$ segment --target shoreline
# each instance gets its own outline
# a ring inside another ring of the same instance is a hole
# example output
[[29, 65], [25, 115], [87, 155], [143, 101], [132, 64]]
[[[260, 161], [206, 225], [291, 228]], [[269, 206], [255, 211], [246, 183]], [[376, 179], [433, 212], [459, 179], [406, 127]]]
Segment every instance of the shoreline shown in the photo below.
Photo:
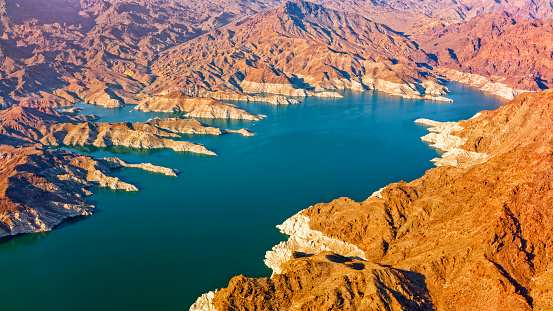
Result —
[[[311, 206], [298, 212], [276, 227], [283, 234], [288, 236], [287, 240], [281, 242], [267, 251], [264, 260], [265, 265], [272, 270], [271, 278], [283, 272], [281, 266], [292, 259], [296, 258], [296, 253], [309, 256], [315, 255], [326, 252], [330, 252], [351, 260], [356, 260], [368, 263], [365, 253], [355, 245], [341, 240], [326, 236], [323, 232], [312, 229], [309, 224], [311, 220], [308, 216], [304, 215], [308, 209], [314, 208]], [[458, 122], [441, 122], [420, 118], [413, 122], [427, 126], [430, 133], [421, 137], [421, 141], [429, 143], [431, 147], [444, 151], [441, 157], [429, 160], [437, 166], [454, 166], [464, 168], [483, 163], [489, 159], [488, 155], [459, 149], [467, 140], [452, 134], [463, 129]], [[201, 295], [191, 306], [189, 311], [218, 311], [212, 301], [220, 290], [219, 288]], [[390, 185], [386, 185], [373, 193], [369, 198], [382, 199], [382, 192]], [[470, 120], [478, 117], [482, 114], [478, 111]]]

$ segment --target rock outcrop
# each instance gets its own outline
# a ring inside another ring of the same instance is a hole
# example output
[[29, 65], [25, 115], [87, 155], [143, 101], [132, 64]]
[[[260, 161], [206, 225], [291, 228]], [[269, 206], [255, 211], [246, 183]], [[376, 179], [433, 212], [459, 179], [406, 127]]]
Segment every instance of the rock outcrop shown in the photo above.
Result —
[[281, 265], [290, 260], [295, 252], [310, 254], [314, 254], [326, 251], [332, 251], [342, 256], [355, 258], [361, 260], [365, 260], [364, 256], [364, 252], [353, 245], [334, 239], [325, 236], [321, 233], [310, 229], [309, 224], [310, 219], [300, 212], [287, 220], [282, 224], [277, 226], [281, 232], [288, 235], [289, 239], [276, 245], [272, 250], [267, 252], [265, 258], [265, 264], [273, 270], [273, 274], [279, 274], [282, 272]]
[[446, 152], [439, 158], [432, 159], [436, 166], [445, 166], [447, 165], [467, 168], [479, 164], [483, 163], [490, 157], [486, 154], [466, 150], [459, 148], [467, 141], [465, 139], [451, 134], [464, 129], [456, 122], [441, 122], [425, 119], [418, 119], [414, 122], [425, 125], [430, 126], [429, 130], [431, 133], [421, 137], [422, 141], [428, 142], [433, 147]]
[[176, 177], [179, 172], [177, 170], [151, 164], [152, 163], [146, 163], [132, 164], [118, 158], [114, 157], [104, 158], [100, 160], [104, 162], [112, 169], [115, 168], [126, 167], [139, 168], [146, 171], [163, 174], [167, 176], [172, 176]]
[[72, 115], [60, 113], [48, 108], [39, 109], [16, 106], [0, 112], [0, 134], [31, 143], [39, 143], [46, 146], [94, 146], [99, 147], [120, 146], [145, 149], [170, 148], [176, 151], [185, 151], [209, 155], [215, 155], [215, 153], [208, 150], [202, 145], [170, 139], [179, 137], [179, 135], [146, 123], [135, 123], [121, 122], [109, 124], [105, 123], [95, 123], [88, 121], [97, 118], [93, 116]]
[[[495, 111], [484, 111], [469, 120], [452, 123], [440, 123], [427, 120], [419, 122], [432, 126], [435, 134], [457, 136], [435, 140], [441, 147], [488, 154], [487, 161], [469, 166], [445, 165], [430, 169], [423, 177], [408, 183], [403, 181], [386, 186], [362, 203], [343, 198], [309, 207], [284, 223], [292, 241], [302, 231], [325, 237], [322, 244], [307, 235], [312, 244], [306, 252], [288, 252], [271, 278], [252, 279], [239, 276], [232, 279], [227, 287], [205, 296], [199, 304], [211, 308], [202, 310], [348, 310], [371, 309], [447, 310], [551, 310], [551, 255], [553, 251], [553, 198], [551, 194], [553, 150], [553, 91], [522, 94]], [[324, 244], [326, 240], [339, 241], [345, 245], [352, 245], [362, 252], [364, 260], [341, 256], [339, 247]]]
[[283, 105], [300, 104], [299, 100], [289, 98], [285, 96], [274, 95], [264, 96], [249, 95], [237, 92], [204, 92], [205, 96], [203, 97], [210, 97], [217, 100], [234, 101], [257, 102], [262, 102], [269, 103], [275, 105]]
[[144, 122], [147, 124], [155, 126], [155, 127], [175, 133], [186, 134], [196, 134], [219, 135], [229, 133], [236, 133], [240, 134], [244, 136], [254, 136], [255, 134], [247, 129], [234, 130], [226, 129], [221, 129], [214, 127], [207, 126], [194, 119], [187, 119], [178, 117], [170, 118], [161, 118], [157, 117]]

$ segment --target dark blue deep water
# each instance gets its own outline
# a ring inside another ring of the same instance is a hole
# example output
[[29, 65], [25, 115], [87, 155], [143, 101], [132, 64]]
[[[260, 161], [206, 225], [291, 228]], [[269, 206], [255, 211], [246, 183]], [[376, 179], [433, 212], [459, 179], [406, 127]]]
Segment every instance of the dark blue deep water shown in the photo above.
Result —
[[[243, 137], [237, 134], [215, 136], [187, 136], [186, 139], [204, 144], [220, 156], [203, 156], [169, 150], [146, 151], [118, 148], [76, 150], [99, 157], [116, 155], [130, 162], [148, 162], [178, 169], [182, 173], [175, 178], [130, 168], [113, 171], [114, 175], [143, 189], [136, 194], [93, 187], [94, 195], [88, 198], [98, 207], [94, 215], [67, 221], [51, 232], [25, 235], [3, 240], [0, 244], [0, 263], [2, 270], [0, 285], [1, 310], [186, 310], [204, 292], [225, 286], [233, 275], [243, 274], [250, 277], [270, 276], [271, 271], [263, 265], [264, 253], [286, 237], [274, 227], [303, 208], [344, 196], [363, 201], [374, 191], [392, 182], [414, 180], [433, 166], [429, 161], [439, 153], [421, 142], [420, 137], [427, 133], [425, 127], [414, 124], [414, 120], [422, 117], [442, 121], [455, 121], [469, 118], [480, 110], [497, 108], [504, 101], [471, 88], [451, 83], [449, 97], [455, 100], [453, 104], [412, 100], [369, 92], [347, 92], [344, 99], [307, 98], [298, 106], [278, 107], [261, 103], [235, 103], [249, 111], [267, 115], [266, 119], [256, 122], [201, 120], [206, 123], [225, 128], [247, 127], [258, 134], [254, 137]], [[161, 114], [130, 112], [132, 106], [114, 110], [80, 104], [86, 111], [103, 117], [99, 122], [142, 121]]]

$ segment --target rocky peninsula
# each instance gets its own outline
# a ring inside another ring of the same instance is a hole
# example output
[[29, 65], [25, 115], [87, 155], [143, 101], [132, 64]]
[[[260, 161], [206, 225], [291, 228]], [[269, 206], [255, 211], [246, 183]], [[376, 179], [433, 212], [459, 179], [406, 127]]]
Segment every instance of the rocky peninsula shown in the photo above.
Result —
[[170, 148], [176, 151], [184, 151], [210, 155], [216, 154], [208, 150], [202, 145], [171, 139], [180, 137], [179, 135], [147, 123], [131, 123], [125, 122], [111, 123], [94, 123], [90, 121], [98, 117], [69, 114], [63, 114], [49, 108], [32, 108], [15, 106], [0, 112], [0, 132], [7, 137], [24, 141], [28, 144], [37, 143], [46, 146], [58, 146], [62, 145], [73, 146], [93, 146], [97, 147], [120, 146], [147, 149]]
[[247, 129], [234, 130], [226, 129], [222, 129], [205, 125], [194, 119], [187, 119], [178, 117], [170, 118], [162, 118], [156, 117], [145, 122], [145, 123], [156, 127], [165, 130], [175, 133], [186, 134], [195, 134], [218, 135], [229, 133], [236, 133], [240, 134], [244, 136], [254, 136], [254, 133]]
[[166, 94], [143, 99], [134, 109], [149, 112], [166, 112], [170, 113], [181, 112], [186, 112], [185, 116], [195, 118], [213, 118], [234, 119], [258, 121], [266, 116], [252, 114], [231, 104], [227, 104], [211, 98], [195, 97], [190, 97], [179, 91], [174, 91]]
[[0, 161], [2, 168], [0, 172], [0, 237], [25, 233], [47, 231], [52, 229], [64, 220], [70, 217], [92, 215], [95, 206], [89, 204], [84, 197], [91, 194], [88, 188], [95, 184], [116, 190], [135, 191], [139, 190], [136, 186], [109, 175], [111, 169], [121, 167], [134, 167], [171, 176], [176, 176], [176, 170], [150, 164], [131, 164], [116, 158], [98, 159], [61, 150], [47, 150], [36, 146], [18, 147], [4, 145], [0, 147]]
[[478, 156], [476, 161], [444, 161], [420, 178], [408, 183], [403, 181], [388, 185], [363, 202], [342, 198], [308, 207], [278, 227], [291, 237], [267, 253], [266, 262], [274, 270], [271, 278], [234, 277], [227, 287], [200, 297], [190, 310], [357, 310], [361, 309], [458, 310], [548, 310], [552, 307], [550, 279], [552, 274], [549, 257], [553, 250], [551, 242], [553, 227], [548, 219], [553, 218], [551, 190], [552, 162], [553, 90], [536, 93], [524, 93], [495, 111], [483, 111], [471, 119], [457, 122], [416, 121], [431, 127], [429, 136], [423, 139], [448, 152], [455, 150], [487, 156]]

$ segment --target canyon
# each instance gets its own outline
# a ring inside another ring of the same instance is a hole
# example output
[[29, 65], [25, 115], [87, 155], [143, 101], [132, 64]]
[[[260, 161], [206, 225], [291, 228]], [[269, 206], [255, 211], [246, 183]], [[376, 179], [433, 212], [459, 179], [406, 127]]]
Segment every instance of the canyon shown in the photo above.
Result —
[[[116, 146], [128, 151], [169, 149], [204, 156], [218, 155], [200, 143], [182, 140], [184, 135], [215, 137], [226, 133], [237, 139], [256, 135], [248, 129], [230, 126], [226, 129], [201, 123], [212, 119], [251, 124], [268, 118], [249, 105], [254, 102], [276, 109], [300, 109], [308, 97], [340, 101], [349, 92], [377, 91], [414, 104], [418, 100], [451, 102], [447, 81], [456, 81], [512, 101], [495, 110], [483, 111], [470, 119], [452, 123], [423, 119], [410, 120], [429, 128], [422, 141], [444, 153], [433, 161], [436, 166], [417, 179], [388, 184], [360, 203], [346, 197], [310, 206], [276, 227], [289, 238], [265, 253], [265, 264], [273, 271], [270, 278], [233, 277], [225, 288], [203, 294], [189, 310], [356, 310], [360, 309], [455, 310], [551, 310], [553, 305], [551, 181], [553, 77], [553, 10], [550, 1], [386, 1], [302, 1], [82, 0], [55, 0], [44, 2], [29, 0], [0, 1], [0, 238], [52, 230], [66, 219], [91, 215], [97, 208], [87, 200], [93, 186], [135, 192], [141, 188], [112, 174], [113, 170], [137, 168], [172, 178], [179, 174], [178, 170], [149, 163], [133, 163], [115, 157], [99, 158], [62, 149], [88, 146], [103, 151]], [[116, 111], [133, 104], [135, 113], [172, 114], [139, 122], [101, 122], [97, 116], [82, 114], [74, 105], [80, 102]]]
[[190, 310], [268, 310], [272, 309], [303, 310], [356, 310], [362, 308], [437, 310], [453, 309], [458, 310], [548, 310], [552, 307], [550, 286], [551, 216], [551, 138], [553, 92], [549, 90], [536, 93], [524, 93], [495, 111], [483, 111], [471, 119], [453, 123], [441, 123], [423, 119], [418, 122], [432, 126], [431, 132], [451, 136], [447, 139], [422, 139], [441, 143], [435, 146], [446, 150], [456, 148], [467, 152], [487, 154], [485, 158], [467, 165], [462, 161], [449, 161], [426, 172], [424, 176], [411, 182], [399, 182], [388, 185], [363, 202], [342, 198], [308, 207], [278, 227], [291, 238], [267, 254], [274, 271], [272, 277], [259, 279], [234, 276], [227, 287], [202, 296]]

